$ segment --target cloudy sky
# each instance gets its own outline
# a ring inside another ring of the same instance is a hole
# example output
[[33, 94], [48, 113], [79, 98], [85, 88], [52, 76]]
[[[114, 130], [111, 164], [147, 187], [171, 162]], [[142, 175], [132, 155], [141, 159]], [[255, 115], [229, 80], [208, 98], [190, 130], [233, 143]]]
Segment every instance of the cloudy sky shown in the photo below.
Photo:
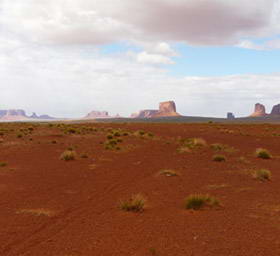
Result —
[[280, 0], [116, 0], [0, 0], [0, 109], [23, 108], [29, 113], [34, 111], [60, 117], [80, 117], [92, 110], [106, 110], [113, 114], [117, 113], [126, 116], [141, 109], [157, 108], [160, 101], [174, 100], [180, 113], [186, 115], [215, 116], [224, 117], [229, 110], [239, 116], [248, 115], [256, 102], [265, 103], [269, 112], [273, 104], [280, 103]]

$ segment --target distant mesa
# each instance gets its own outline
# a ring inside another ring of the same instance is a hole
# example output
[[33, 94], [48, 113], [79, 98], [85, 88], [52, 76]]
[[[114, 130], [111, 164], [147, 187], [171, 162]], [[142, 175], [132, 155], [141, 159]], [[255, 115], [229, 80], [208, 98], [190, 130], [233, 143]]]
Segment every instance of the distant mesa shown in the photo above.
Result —
[[34, 113], [30, 116], [27, 116], [25, 111], [21, 109], [11, 109], [7, 110], [0, 110], [0, 121], [25, 121], [37, 119], [39, 120], [43, 120], [56, 119], [52, 117], [51, 117], [47, 115], [43, 115], [37, 116], [36, 113], [32, 112]]
[[139, 113], [134, 113], [130, 116], [133, 118], [151, 118], [155, 116], [159, 111], [157, 110], [143, 110], [139, 111]]
[[9, 121], [19, 121], [28, 120], [28, 116], [27, 118], [25, 111], [20, 109], [12, 109], [8, 110], [0, 110], [0, 120]]
[[28, 118], [35, 119], [46, 120], [57, 119], [48, 115], [42, 115], [38, 116], [34, 111], [33, 114]]
[[249, 116], [252, 117], [280, 117], [280, 104], [274, 105], [270, 114], [267, 114], [266, 111], [265, 106], [262, 104], [259, 103], [255, 104], [255, 109], [254, 113]]
[[179, 116], [181, 115], [176, 112], [176, 105], [174, 101], [168, 101], [164, 102], [161, 102], [159, 105], [159, 109], [157, 110], [142, 110], [137, 113], [132, 114], [131, 117], [134, 118], [149, 118], [166, 117]]
[[273, 106], [272, 110], [270, 115], [276, 116], [280, 116], [280, 104]]
[[251, 117], [263, 117], [267, 115], [266, 112], [265, 106], [259, 103], [257, 103], [256, 105], [255, 103], [255, 108], [254, 112], [249, 116]]
[[235, 117], [233, 113], [229, 112], [227, 114], [227, 119], [230, 120], [231, 120], [235, 119]]
[[110, 114], [106, 111], [92, 111], [85, 117], [83, 118], [87, 119], [91, 119], [106, 118], [112, 118], [108, 115]]

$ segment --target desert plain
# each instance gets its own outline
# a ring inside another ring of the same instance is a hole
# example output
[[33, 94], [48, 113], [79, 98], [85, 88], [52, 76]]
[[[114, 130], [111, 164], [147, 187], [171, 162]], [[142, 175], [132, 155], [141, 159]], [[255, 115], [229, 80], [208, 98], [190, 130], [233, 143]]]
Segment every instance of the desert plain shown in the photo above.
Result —
[[[156, 255], [161, 256], [222, 256], [226, 255], [243, 256], [257, 256], [280, 255], [280, 185], [280, 124], [226, 124], [209, 122], [193, 124], [174, 123], [0, 123], [0, 146], [1, 150], [0, 169], [0, 240], [0, 256], [7, 256], [142, 256]], [[212, 207], [208, 206], [197, 209], [187, 209], [185, 199], [192, 194], [213, 196], [219, 201], [219, 205]], [[145, 206], [139, 211], [129, 211], [122, 209], [121, 202], [139, 193], [145, 200]], [[267, 149], [270, 155], [269, 159], [260, 158], [255, 154], [258, 148]], [[266, 179], [258, 179], [254, 173], [265, 168], [271, 175]], [[65, 151], [72, 153], [73, 159], [67, 159], [62, 155]], [[217, 155], [224, 157], [220, 161], [214, 161]]]

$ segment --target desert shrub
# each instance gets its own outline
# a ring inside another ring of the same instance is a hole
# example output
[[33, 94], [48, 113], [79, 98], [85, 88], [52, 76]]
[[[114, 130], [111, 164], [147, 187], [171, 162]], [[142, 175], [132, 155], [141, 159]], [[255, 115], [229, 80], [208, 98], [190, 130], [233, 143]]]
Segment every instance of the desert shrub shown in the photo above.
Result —
[[257, 148], [259, 149], [256, 149], [256, 155], [258, 158], [265, 159], [271, 159], [272, 157], [269, 151], [265, 149], [261, 148]]
[[145, 133], [145, 131], [140, 130], [138, 131], [139, 135], [143, 136]]
[[135, 131], [134, 134], [136, 136], [143, 136], [147, 133], [146, 132], [142, 130], [137, 130], [139, 131]]
[[108, 136], [107, 134], [107, 139], [109, 140], [113, 139], [113, 137], [110, 133]]
[[4, 167], [8, 165], [7, 164], [6, 162], [0, 162], [0, 167]]
[[167, 169], [168, 170], [163, 170], [159, 172], [161, 173], [159, 174], [164, 175], [168, 177], [171, 177], [178, 176], [178, 173], [177, 172], [173, 170]]
[[185, 200], [185, 208], [188, 209], [198, 210], [204, 207], [211, 207], [220, 206], [220, 201], [214, 197], [211, 196], [207, 194], [206, 195], [200, 194], [190, 194]]
[[232, 152], [236, 151], [236, 149], [230, 146], [223, 144], [217, 143], [213, 143], [215, 144], [211, 144], [211, 148], [215, 151], [221, 151], [228, 152]]
[[213, 157], [213, 161], [219, 162], [223, 162], [226, 161], [226, 157], [223, 155], [214, 155]]
[[151, 255], [157, 255], [157, 252], [155, 248], [149, 248], [149, 251]]
[[67, 150], [65, 151], [61, 154], [60, 159], [63, 160], [68, 161], [77, 159], [76, 158], [76, 152], [72, 150]]
[[248, 164], [251, 162], [244, 157], [242, 156], [238, 158], [238, 161], [241, 163]]
[[81, 158], [88, 158], [88, 155], [86, 153], [82, 153], [84, 154], [81, 154]]
[[17, 138], [22, 138], [23, 136], [23, 135], [19, 133], [18, 135], [17, 133]]
[[58, 141], [54, 140], [50, 143], [55, 144], [57, 144], [57, 142]]
[[136, 195], [131, 196], [131, 198], [127, 200], [121, 200], [119, 204], [120, 209], [124, 210], [125, 211], [139, 212], [143, 211], [146, 203], [146, 199], [140, 194], [136, 194]]
[[119, 131], [114, 131], [113, 134], [114, 137], [120, 137], [121, 135]]
[[74, 128], [70, 128], [66, 131], [70, 134], [74, 134], [77, 133], [77, 129]]
[[191, 151], [189, 147], [185, 146], [182, 146], [178, 148], [177, 151], [177, 152], [182, 153], [190, 153]]
[[182, 141], [181, 139], [182, 147], [188, 147], [190, 149], [198, 148], [207, 146], [207, 142], [204, 139], [200, 138], [190, 138], [186, 139], [182, 139]]
[[261, 170], [257, 170], [253, 172], [253, 176], [254, 178], [262, 181], [269, 180], [271, 179], [271, 172], [269, 170], [263, 169], [259, 169]]
[[120, 146], [119, 148], [118, 143], [122, 142], [122, 140], [120, 139], [112, 139], [108, 140], [104, 142], [104, 146], [106, 150], [120, 150]]
[[224, 145], [223, 144], [215, 143], [216, 144], [211, 144], [211, 148], [216, 151], [222, 151], [224, 149]]

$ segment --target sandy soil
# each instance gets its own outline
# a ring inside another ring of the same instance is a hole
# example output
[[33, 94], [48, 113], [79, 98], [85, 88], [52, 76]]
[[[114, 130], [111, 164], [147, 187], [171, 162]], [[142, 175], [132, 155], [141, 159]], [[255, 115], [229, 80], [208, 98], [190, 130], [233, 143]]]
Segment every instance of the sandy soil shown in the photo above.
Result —
[[[280, 146], [280, 125], [268, 125], [172, 124], [84, 124], [51, 126], [47, 124], [0, 124], [1, 139], [0, 143], [1, 155], [0, 162], [6, 162], [6, 166], [0, 167], [0, 256], [77, 256], [106, 255], [147, 256], [151, 255], [168, 256], [222, 256], [227, 255], [266, 256], [280, 255]], [[193, 193], [211, 194], [222, 202], [222, 207], [216, 209], [188, 210], [184, 209], [184, 198]], [[140, 213], [125, 212], [118, 208], [118, 201], [137, 193], [141, 193], [147, 198], [147, 205], [144, 211]], [[106, 150], [104, 145], [111, 128], [129, 132], [128, 136], [121, 136], [120, 150]], [[180, 138], [203, 138], [208, 145], [179, 154]], [[211, 159], [216, 152], [209, 146], [214, 143], [225, 144], [229, 146], [222, 154], [226, 156], [226, 162], [215, 162]], [[264, 167], [272, 172], [272, 181], [261, 182], [253, 178], [250, 172]], [[75, 161], [62, 161], [59, 156], [70, 146], [78, 153]], [[254, 153], [259, 146], [268, 149], [274, 157], [269, 160], [257, 159]], [[175, 177], [168, 177], [158, 174], [163, 169], [175, 170], [179, 175]], [[138, 135], [138, 129], [155, 135]], [[81, 154], [87, 154], [89, 158], [82, 158]]]

